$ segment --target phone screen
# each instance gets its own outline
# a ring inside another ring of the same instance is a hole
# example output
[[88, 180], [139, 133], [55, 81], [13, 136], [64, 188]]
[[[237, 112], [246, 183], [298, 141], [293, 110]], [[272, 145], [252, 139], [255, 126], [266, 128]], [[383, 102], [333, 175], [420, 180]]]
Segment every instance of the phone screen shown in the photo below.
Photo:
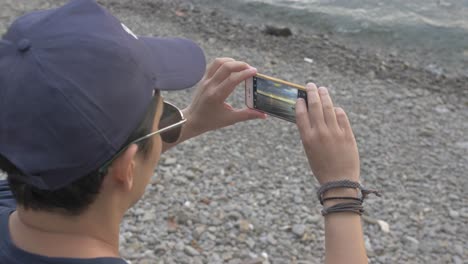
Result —
[[307, 95], [305, 91], [280, 83], [254, 76], [253, 79], [253, 104], [254, 108], [272, 115], [294, 123], [296, 122], [295, 113], [295, 107], [297, 98], [303, 98], [307, 101]]

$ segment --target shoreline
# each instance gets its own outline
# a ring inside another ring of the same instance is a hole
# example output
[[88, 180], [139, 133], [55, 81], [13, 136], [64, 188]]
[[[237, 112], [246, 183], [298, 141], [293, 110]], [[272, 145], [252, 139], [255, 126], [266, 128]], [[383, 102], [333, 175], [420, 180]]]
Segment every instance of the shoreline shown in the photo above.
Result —
[[[220, 9], [227, 15], [237, 17], [249, 24], [269, 24], [289, 27], [295, 31], [299, 30], [311, 34], [327, 34], [338, 43], [343, 43], [346, 47], [351, 48], [355, 51], [364, 48], [374, 54], [381, 54], [385, 57], [397, 58], [410, 64], [414, 67], [429, 70], [436, 74], [444, 73], [449, 76], [463, 75], [468, 76], [468, 71], [464, 70], [468, 67], [468, 31], [454, 25], [445, 27], [423, 23], [416, 23], [393, 21], [386, 23], [369, 20], [361, 14], [356, 17], [349, 14], [347, 9], [343, 10], [346, 14], [341, 15], [335, 11], [330, 13], [322, 11], [318, 3], [317, 9], [301, 8], [265, 2], [236, 0], [232, 1], [224, 0], [217, 1], [211, 0], [200, 0], [201, 5]], [[331, 6], [336, 7], [333, 3]]]
[[[150, 1], [145, 1], [136, 6], [125, 3], [112, 2], [116, 7], [132, 9], [140, 13], [150, 13], [157, 8], [171, 9], [172, 12], [157, 13], [167, 19], [183, 26], [185, 30], [194, 32], [208, 39], [214, 38], [218, 41], [235, 42], [244, 47], [253, 49], [269, 50], [273, 53], [284, 54], [277, 59], [296, 61], [308, 58], [313, 60], [314, 64], [325, 65], [331, 70], [349, 75], [367, 76], [371, 79], [389, 80], [400, 85], [425, 89], [429, 91], [447, 94], [454, 98], [463, 98], [467, 101], [463, 103], [468, 105], [468, 77], [463, 75], [451, 76], [444, 74], [437, 74], [426, 69], [417, 67], [391, 54], [387, 55], [381, 55], [368, 50], [365, 46], [357, 50], [348, 46], [337, 37], [324, 34], [310, 34], [299, 29], [293, 29], [293, 34], [288, 37], [280, 37], [264, 34], [265, 25], [255, 25], [243, 22], [239, 17], [228, 17], [223, 11], [216, 7], [199, 5], [180, 0], [175, 2], [159, 1], [157, 5]], [[180, 17], [174, 14], [179, 11]], [[288, 47], [286, 51], [284, 47]]]

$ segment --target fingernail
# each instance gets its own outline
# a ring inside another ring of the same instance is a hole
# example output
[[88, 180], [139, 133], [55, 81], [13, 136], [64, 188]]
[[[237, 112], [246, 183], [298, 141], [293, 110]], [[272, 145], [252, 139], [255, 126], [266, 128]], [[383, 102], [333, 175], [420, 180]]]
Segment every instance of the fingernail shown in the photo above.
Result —
[[328, 91], [326, 87], [321, 87], [320, 86], [319, 91], [322, 95], [324, 95], [328, 94]]
[[335, 110], [337, 114], [341, 114], [345, 112], [344, 111], [343, 109], [339, 107], [335, 107]]
[[310, 90], [314, 89], [315, 85], [315, 83], [309, 83], [306, 85], [306, 89]]

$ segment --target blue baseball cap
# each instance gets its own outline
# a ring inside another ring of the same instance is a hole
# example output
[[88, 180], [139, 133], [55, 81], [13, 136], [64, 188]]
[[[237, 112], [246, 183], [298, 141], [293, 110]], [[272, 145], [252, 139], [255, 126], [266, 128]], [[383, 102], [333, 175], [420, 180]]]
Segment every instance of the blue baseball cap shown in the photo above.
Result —
[[202, 49], [190, 40], [181, 38], [139, 37], [105, 9], [93, 0], [73, 0], [62, 7], [29, 13], [15, 20], [0, 41], [0, 154], [9, 160], [25, 174], [20, 180], [41, 189], [55, 190], [65, 186], [98, 168], [117, 153], [143, 117], [156, 90], [177, 90], [192, 87], [201, 79], [205, 71], [206, 63]]

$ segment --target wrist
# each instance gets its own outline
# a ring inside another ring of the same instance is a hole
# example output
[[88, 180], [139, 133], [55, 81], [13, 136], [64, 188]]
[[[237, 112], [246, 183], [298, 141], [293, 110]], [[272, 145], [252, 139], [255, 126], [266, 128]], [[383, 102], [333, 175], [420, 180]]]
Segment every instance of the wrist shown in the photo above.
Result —
[[181, 135], [183, 138], [183, 140], [187, 140], [191, 138], [195, 137], [205, 132], [200, 128], [194, 119], [189, 107], [188, 107], [184, 109], [183, 108], [182, 112], [187, 121], [184, 125], [182, 129], [182, 133]]

